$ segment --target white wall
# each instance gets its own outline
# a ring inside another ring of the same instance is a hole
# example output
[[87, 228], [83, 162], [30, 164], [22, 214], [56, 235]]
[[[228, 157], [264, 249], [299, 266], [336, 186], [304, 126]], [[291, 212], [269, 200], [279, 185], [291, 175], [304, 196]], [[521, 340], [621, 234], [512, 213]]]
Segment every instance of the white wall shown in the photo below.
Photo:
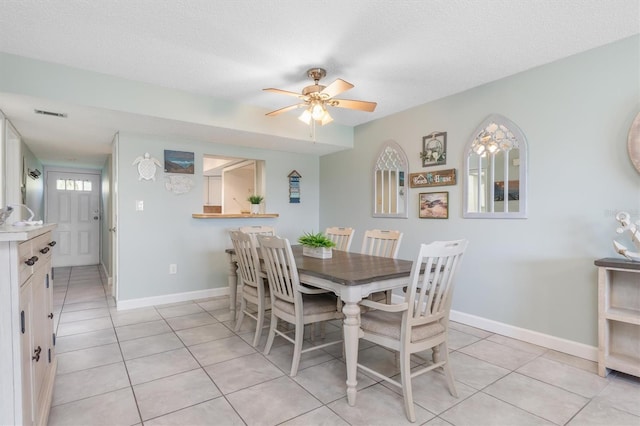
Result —
[[[119, 261], [118, 281], [120, 302], [227, 286], [228, 266], [225, 249], [232, 247], [226, 230], [246, 225], [265, 224], [275, 226], [279, 235], [290, 239], [293, 243], [304, 232], [318, 229], [319, 215], [319, 158], [315, 156], [192, 141], [154, 138], [149, 136], [119, 133], [119, 156], [118, 195], [119, 217], [118, 231]], [[203, 154], [221, 155], [266, 160], [266, 181], [265, 204], [266, 212], [280, 214], [278, 219], [192, 219], [192, 213], [202, 213], [204, 178], [202, 168]], [[159, 168], [156, 174], [156, 181], [139, 181], [136, 167], [132, 165], [133, 160], [146, 152], [163, 162], [164, 149], [195, 152], [195, 175], [190, 175], [196, 186], [187, 194], [177, 195], [165, 190], [165, 173]], [[294, 168], [302, 174], [301, 186], [302, 204], [288, 204], [288, 175]], [[144, 200], [144, 212], [135, 211], [135, 200]], [[170, 263], [178, 264], [177, 275], [168, 275]]]
[[[356, 128], [354, 149], [325, 156], [321, 160], [321, 229], [327, 226], [353, 226], [356, 230], [353, 247], [359, 247], [364, 230], [369, 228], [398, 229], [405, 233], [398, 257], [413, 259], [420, 243], [445, 239], [468, 238], [470, 243], [455, 292], [453, 310], [588, 345], [597, 345], [597, 270], [593, 263], [596, 258], [616, 256], [611, 243], [617, 236], [614, 216], [619, 209], [629, 211], [636, 220], [640, 219], [640, 175], [634, 170], [626, 152], [627, 131], [640, 108], [640, 36], [630, 38], [363, 125]], [[385, 140], [396, 140], [409, 156], [410, 172], [424, 171], [419, 155], [422, 137], [434, 131], [448, 131], [448, 163], [439, 169], [455, 168], [459, 173], [463, 166], [463, 148], [475, 128], [491, 113], [501, 114], [515, 122], [525, 133], [529, 146], [529, 218], [520, 220], [462, 219], [462, 177], [455, 186], [410, 189], [409, 219], [372, 219], [372, 169], [377, 151]], [[418, 219], [418, 192], [450, 191], [450, 216], [448, 220]]]

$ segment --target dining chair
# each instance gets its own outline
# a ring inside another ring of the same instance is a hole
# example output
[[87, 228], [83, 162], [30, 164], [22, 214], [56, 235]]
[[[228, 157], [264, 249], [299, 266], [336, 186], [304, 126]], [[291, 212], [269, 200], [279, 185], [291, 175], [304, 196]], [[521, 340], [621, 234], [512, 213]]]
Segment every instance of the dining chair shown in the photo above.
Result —
[[[246, 316], [253, 318], [256, 322], [256, 328], [252, 345], [256, 347], [260, 339], [264, 323], [265, 313], [271, 306], [268, 288], [265, 288], [263, 277], [261, 273], [260, 261], [254, 239], [249, 234], [238, 231], [228, 231], [234, 248], [237, 261], [237, 269], [238, 277], [241, 281], [241, 304], [235, 328], [235, 332], [239, 331]], [[248, 309], [247, 303], [257, 306], [255, 312]]]
[[244, 233], [249, 234], [255, 237], [257, 235], [276, 235], [275, 229], [273, 226], [261, 225], [254, 225], [250, 226], [243, 226], [238, 228], [239, 231]]
[[352, 241], [354, 234], [354, 229], [349, 227], [327, 227], [324, 234], [336, 244], [335, 249], [343, 251], [349, 251]]
[[396, 258], [403, 235], [402, 232], [394, 230], [384, 230], [375, 229], [365, 231], [362, 244], [361, 253], [377, 256], [392, 258]]
[[[411, 422], [415, 422], [415, 413], [413, 401], [411, 379], [417, 376], [438, 368], [443, 368], [448, 388], [452, 396], [457, 397], [453, 376], [449, 362], [447, 342], [449, 316], [456, 273], [459, 268], [463, 254], [468, 244], [468, 240], [438, 241], [421, 245], [417, 258], [413, 265], [408, 288], [403, 304], [385, 304], [363, 299], [362, 304], [372, 309], [361, 315], [360, 338], [370, 341], [399, 353], [401, 383], [359, 363], [357, 368], [400, 387], [404, 396], [405, 409], [407, 417]], [[432, 350], [432, 362], [411, 371], [411, 355], [428, 349]]]
[[[365, 231], [362, 244], [361, 253], [377, 256], [392, 258], [396, 258], [398, 253], [403, 234], [402, 232], [395, 230], [384, 230], [374, 229]], [[390, 290], [385, 292], [377, 292], [370, 295], [369, 299], [376, 301], [386, 300], [386, 303], [391, 303], [392, 291]]]
[[[290, 375], [295, 376], [298, 370], [301, 354], [342, 342], [341, 340], [321, 344], [302, 349], [305, 325], [329, 320], [343, 318], [336, 296], [321, 289], [312, 289], [301, 285], [295, 260], [288, 240], [275, 236], [257, 235], [268, 279], [271, 298], [271, 321], [268, 339], [264, 351], [265, 355], [269, 354], [276, 334], [294, 344], [294, 350]], [[279, 319], [294, 325], [294, 339], [288, 336], [287, 332], [277, 329]]]

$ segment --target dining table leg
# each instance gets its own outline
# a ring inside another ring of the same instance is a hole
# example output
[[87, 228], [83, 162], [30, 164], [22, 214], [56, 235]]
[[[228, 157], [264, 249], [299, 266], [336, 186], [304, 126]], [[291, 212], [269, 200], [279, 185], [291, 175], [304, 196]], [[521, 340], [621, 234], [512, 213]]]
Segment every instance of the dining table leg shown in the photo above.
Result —
[[359, 342], [360, 318], [360, 308], [357, 302], [350, 302], [346, 301], [342, 310], [344, 314], [344, 339], [347, 375], [346, 386], [347, 384], [347, 399], [349, 406], [355, 406], [356, 402], [358, 348]]
[[228, 254], [229, 258], [228, 281], [231, 317], [234, 321], [236, 317], [237, 290], [237, 264], [235, 260], [233, 255], [230, 253]]

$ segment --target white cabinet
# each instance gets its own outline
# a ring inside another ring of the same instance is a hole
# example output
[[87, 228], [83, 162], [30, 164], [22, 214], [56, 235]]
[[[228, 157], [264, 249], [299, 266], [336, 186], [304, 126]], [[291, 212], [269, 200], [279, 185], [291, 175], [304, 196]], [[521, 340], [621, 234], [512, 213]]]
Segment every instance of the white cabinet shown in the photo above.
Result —
[[640, 263], [616, 258], [606, 258], [595, 261], [595, 265], [599, 267], [598, 276], [598, 320], [599, 338], [598, 365], [599, 375], [603, 377], [607, 375], [609, 369], [611, 369], [640, 377]]
[[51, 231], [55, 225], [46, 225], [37, 227], [20, 228], [7, 226], [0, 228], [0, 424], [17, 425], [47, 425], [56, 367], [52, 298], [53, 280], [51, 262], [52, 247], [56, 244], [51, 239]]

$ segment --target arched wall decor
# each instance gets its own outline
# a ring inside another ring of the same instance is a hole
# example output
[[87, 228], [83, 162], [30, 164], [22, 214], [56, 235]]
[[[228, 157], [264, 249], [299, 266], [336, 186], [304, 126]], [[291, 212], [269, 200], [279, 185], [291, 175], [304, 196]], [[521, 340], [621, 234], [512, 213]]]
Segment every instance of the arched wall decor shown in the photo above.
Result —
[[527, 218], [527, 158], [528, 148], [526, 138], [518, 126], [507, 118], [493, 113], [474, 130], [464, 150], [464, 181], [463, 218]]
[[383, 143], [373, 167], [373, 217], [408, 218], [408, 194], [406, 180], [408, 177], [408, 160], [405, 153], [397, 142], [390, 140]]
[[640, 173], [640, 113], [638, 113], [635, 118], [629, 130], [627, 148], [628, 146], [628, 154], [631, 161], [638, 173]]

